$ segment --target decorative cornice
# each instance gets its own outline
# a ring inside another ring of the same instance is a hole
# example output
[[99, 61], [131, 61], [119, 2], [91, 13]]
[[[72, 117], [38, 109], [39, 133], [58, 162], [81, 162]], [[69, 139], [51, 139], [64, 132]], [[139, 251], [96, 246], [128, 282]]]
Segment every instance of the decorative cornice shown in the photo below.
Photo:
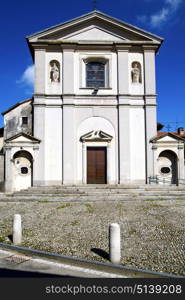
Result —
[[4, 145], [5, 152], [7, 150], [11, 150], [12, 148], [12, 146], [6, 145]]
[[146, 45], [142, 45], [142, 47], [145, 53], [146, 52], [152, 52], [157, 50], [158, 48], [158, 46], [154, 44], [152, 45], [153, 44], [149, 45], [145, 44]]
[[[82, 97], [82, 98], [86, 97], [90, 97], [94, 98], [95, 97], [100, 98], [104, 97], [102, 98], [118, 97], [116, 96], [121, 97], [137, 98], [139, 97], [143, 99], [143, 97], [148, 98], [156, 98], [157, 96], [157, 94], [120, 94], [108, 94], [110, 95], [104, 94], [98, 94], [94, 95], [90, 94], [73, 94], [75, 93], [67, 94], [63, 93], [59, 94], [42, 94], [36, 93], [38, 94], [34, 94], [34, 97], [39, 98], [54, 98], [71, 97], [77, 98]], [[94, 90], [94, 88], [81, 88], [79, 89], [88, 90]], [[100, 88], [100, 90], [111, 90], [111, 88]]]
[[152, 150], [157, 150], [159, 148], [155, 145], [153, 145], [152, 148]]
[[46, 44], [47, 43], [42, 44], [44, 43], [38, 43], [40, 44], [36, 43], [35, 43], [31, 45], [33, 46], [33, 47], [36, 51], [39, 50], [37, 51], [41, 51], [45, 52], [48, 45], [48, 43]]
[[184, 149], [184, 144], [182, 145], [178, 145], [178, 149], [181, 150], [179, 149]]
[[98, 41], [94, 40], [90, 41], [83, 40], [85, 41], [71, 40], [49, 40], [41, 39], [43, 40], [35, 41], [30, 43], [33, 48], [35, 49], [39, 49], [44, 50], [49, 46], [53, 45], [62, 47], [63, 49], [67, 49], [72, 50], [75, 48], [89, 47], [90, 48], [94, 46], [99, 47], [107, 47], [105, 46], [113, 47], [117, 50], [129, 50], [133, 47], [137, 46], [141, 47], [144, 51], [152, 51], [158, 49], [159, 45], [157, 42], [155, 44], [153, 41], [129, 40], [118, 42], [120, 41]]

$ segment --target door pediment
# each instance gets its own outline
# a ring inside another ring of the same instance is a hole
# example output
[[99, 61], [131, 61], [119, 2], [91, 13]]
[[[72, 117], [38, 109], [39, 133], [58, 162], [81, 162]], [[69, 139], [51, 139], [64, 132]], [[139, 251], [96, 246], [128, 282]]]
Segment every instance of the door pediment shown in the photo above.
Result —
[[182, 137], [174, 133], [168, 132], [164, 133], [160, 132], [162, 133], [158, 133], [158, 135], [152, 138], [150, 141], [155, 143], [155, 142], [159, 143], [168, 142], [172, 143], [183, 142], [185, 141], [185, 139], [182, 135]]
[[93, 141], [106, 141], [110, 142], [111, 141], [113, 137], [106, 133], [100, 130], [96, 131], [98, 130], [94, 130], [84, 135], [80, 138], [82, 142]]
[[38, 143], [42, 142], [38, 139], [30, 135], [23, 132], [21, 132], [5, 140], [5, 143], [21, 143], [19, 142], [26, 143], [26, 142], [33, 143]]

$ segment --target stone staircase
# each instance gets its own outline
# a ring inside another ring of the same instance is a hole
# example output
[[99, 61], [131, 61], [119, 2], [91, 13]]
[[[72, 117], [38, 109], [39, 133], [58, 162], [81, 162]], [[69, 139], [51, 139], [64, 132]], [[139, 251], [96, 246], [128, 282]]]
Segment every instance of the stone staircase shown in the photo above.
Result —
[[100, 200], [102, 201], [125, 200], [158, 200], [171, 199], [169, 200], [178, 199], [185, 200], [185, 186], [179, 186], [145, 185], [140, 186], [138, 185], [90, 185], [68, 186], [63, 185], [59, 186], [31, 187], [26, 190], [22, 190], [18, 192], [10, 193], [0, 193], [0, 201], [54, 201], [96, 201]]

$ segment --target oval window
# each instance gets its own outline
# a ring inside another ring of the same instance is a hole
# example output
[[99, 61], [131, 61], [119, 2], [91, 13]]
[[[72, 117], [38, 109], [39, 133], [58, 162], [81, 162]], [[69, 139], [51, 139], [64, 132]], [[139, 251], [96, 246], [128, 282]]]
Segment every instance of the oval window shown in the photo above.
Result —
[[171, 171], [169, 167], [162, 167], [161, 169], [161, 173], [165, 174], [169, 174]]
[[21, 167], [21, 174], [28, 174], [28, 168], [26, 167]]

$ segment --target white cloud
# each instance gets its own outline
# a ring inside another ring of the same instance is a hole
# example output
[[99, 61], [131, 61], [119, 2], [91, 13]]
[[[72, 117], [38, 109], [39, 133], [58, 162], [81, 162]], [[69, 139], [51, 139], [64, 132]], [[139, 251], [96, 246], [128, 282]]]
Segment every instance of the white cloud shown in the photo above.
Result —
[[164, 8], [156, 14], [151, 16], [150, 19], [150, 23], [152, 27], [158, 27], [161, 23], [166, 21], [168, 19], [169, 13], [169, 9]]
[[181, 4], [185, 3], [185, 0], [164, 0], [164, 4], [162, 8], [157, 12], [154, 14], [150, 16], [142, 15], [144, 16], [138, 16], [138, 21], [145, 23], [149, 23], [151, 27], [158, 27], [168, 21], [179, 8]]
[[176, 9], [181, 5], [181, 2], [182, 4], [184, 0], [165, 0], [166, 4], [172, 5], [171, 6], [171, 8]]
[[138, 16], [137, 19], [139, 22], [143, 23], [147, 23], [148, 19], [146, 15], [140, 15], [142, 16]]
[[20, 79], [16, 81], [17, 83], [26, 85], [30, 87], [33, 87], [34, 83], [34, 65], [31, 65], [27, 67], [23, 73]]

